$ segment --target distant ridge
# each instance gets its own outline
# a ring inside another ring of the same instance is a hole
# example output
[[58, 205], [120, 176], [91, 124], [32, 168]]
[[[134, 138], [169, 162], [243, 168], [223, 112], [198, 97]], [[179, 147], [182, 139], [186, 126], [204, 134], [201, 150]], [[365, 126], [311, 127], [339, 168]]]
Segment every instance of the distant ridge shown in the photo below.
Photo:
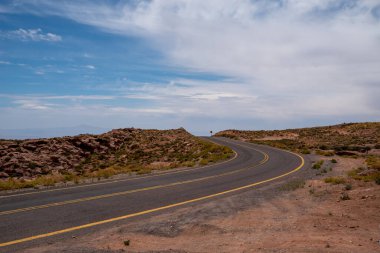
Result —
[[380, 122], [364, 122], [362, 123], [345, 123], [337, 125], [281, 130], [262, 130], [258, 131], [238, 130], [233, 129], [221, 131], [215, 134], [215, 136], [231, 138], [255, 143], [268, 145], [291, 150], [298, 152], [304, 152], [308, 153], [310, 149], [330, 150], [335, 152], [358, 151], [366, 152], [372, 149], [380, 149]]

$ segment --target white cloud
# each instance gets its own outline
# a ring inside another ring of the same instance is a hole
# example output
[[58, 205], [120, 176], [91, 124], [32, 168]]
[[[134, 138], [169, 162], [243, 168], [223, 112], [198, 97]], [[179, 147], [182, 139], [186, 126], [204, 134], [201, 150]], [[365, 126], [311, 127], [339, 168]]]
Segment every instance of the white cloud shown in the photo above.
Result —
[[91, 70], [96, 69], [96, 67], [92, 65], [87, 65], [83, 67], [86, 67], [84, 68], [93, 69]]
[[39, 103], [41, 102], [36, 100], [30, 100], [24, 99], [22, 100], [15, 100], [13, 103], [17, 104], [21, 109], [34, 110], [45, 110], [50, 108], [50, 105], [48, 104]]
[[45, 71], [41, 70], [36, 70], [35, 73], [37, 75], [45, 75]]
[[43, 34], [42, 29], [24, 29], [20, 28], [20, 29], [12, 31], [6, 32], [1, 33], [0, 35], [7, 38], [12, 39], [17, 39], [23, 41], [43, 41], [54, 42], [58, 42], [62, 40], [62, 37], [58, 35], [51, 33], [44, 33]]
[[117, 98], [117, 96], [93, 95], [58, 95], [60, 96], [52, 95], [33, 95], [31, 94], [19, 95], [1, 94], [0, 92], [0, 97], [7, 98], [15, 100], [111, 100]]
[[[106, 32], [145, 38], [151, 45], [165, 56], [166, 64], [204, 73], [210, 73], [229, 77], [229, 79], [214, 81], [176, 80], [167, 84], [140, 84], [124, 90], [125, 99], [145, 99], [159, 108], [189, 117], [202, 116], [230, 119], [253, 119], [277, 122], [286, 120], [295, 121], [300, 118], [327, 119], [350, 118], [354, 121], [362, 118], [375, 120], [380, 118], [380, 70], [380, 15], [376, 14], [380, 8], [380, 3], [375, 0], [347, 1], [343, 0], [289, 0], [285, 1], [213, 0], [208, 1], [194, 0], [134, 1], [133, 6], [121, 3], [115, 6], [91, 1], [78, 1], [61, 2], [42, 0], [36, 0], [31, 4], [27, 4], [24, 10], [43, 14], [63, 16], [84, 24], [95, 26]], [[103, 112], [111, 111], [105, 107]]]
[[5, 65], [10, 65], [11, 63], [7, 61], [0, 61], [0, 64]]

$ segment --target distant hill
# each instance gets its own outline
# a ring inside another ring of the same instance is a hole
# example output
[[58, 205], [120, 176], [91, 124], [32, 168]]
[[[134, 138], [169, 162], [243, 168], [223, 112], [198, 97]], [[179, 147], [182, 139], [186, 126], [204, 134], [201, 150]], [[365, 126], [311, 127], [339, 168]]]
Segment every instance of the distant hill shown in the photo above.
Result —
[[310, 149], [331, 150], [338, 152], [350, 151], [365, 152], [369, 151], [371, 149], [380, 149], [380, 122], [368, 122], [366, 123], [348, 123], [330, 126], [280, 130], [264, 131], [266, 130], [256, 131], [227, 130], [216, 133], [215, 136], [221, 136], [260, 144], [264, 144], [286, 149], [297, 151], [306, 152]]
[[[229, 148], [210, 143], [192, 135], [182, 128], [170, 130], [147, 130], [131, 128], [117, 129], [98, 135], [85, 134], [71, 137], [67, 137], [44, 139], [16, 140], [0, 140], [0, 189], [3, 181], [3, 188], [10, 188], [29, 187], [35, 184], [53, 184], [59, 181], [68, 181], [80, 178], [95, 177], [106, 177], [120, 173], [147, 173], [155, 169], [165, 169], [177, 167], [190, 167], [198, 165], [203, 165], [230, 157], [233, 153]], [[14, 185], [7, 179], [18, 180]], [[32, 179], [40, 180], [42, 182], [36, 182]], [[4, 180], [8, 180], [6, 185]]]

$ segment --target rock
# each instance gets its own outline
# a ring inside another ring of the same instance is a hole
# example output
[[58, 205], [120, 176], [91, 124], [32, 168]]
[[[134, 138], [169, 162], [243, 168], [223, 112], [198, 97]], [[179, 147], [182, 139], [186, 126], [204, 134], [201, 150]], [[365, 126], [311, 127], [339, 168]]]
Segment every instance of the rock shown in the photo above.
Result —
[[357, 174], [360, 176], [366, 176], [374, 174], [378, 172], [377, 170], [372, 169], [368, 169], [363, 171]]
[[23, 148], [31, 151], [35, 151], [37, 148], [37, 146], [31, 143], [27, 143], [22, 145]]
[[5, 172], [0, 172], [0, 178], [8, 178], [9, 176], [9, 174]]
[[32, 173], [35, 174], [41, 174], [42, 173], [42, 169], [40, 168], [37, 168], [33, 169]]

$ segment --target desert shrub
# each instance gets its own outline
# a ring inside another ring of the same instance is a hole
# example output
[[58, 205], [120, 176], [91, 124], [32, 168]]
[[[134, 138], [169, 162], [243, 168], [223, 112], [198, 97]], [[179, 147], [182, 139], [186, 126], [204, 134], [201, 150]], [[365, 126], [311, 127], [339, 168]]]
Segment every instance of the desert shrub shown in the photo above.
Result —
[[303, 188], [305, 184], [305, 180], [301, 179], [295, 179], [297, 180], [293, 180], [281, 186], [280, 189], [286, 191], [291, 191], [301, 188]]
[[337, 160], [336, 159], [332, 159], [331, 162], [332, 163], [337, 163]]
[[346, 184], [344, 188], [346, 190], [351, 190], [352, 189], [352, 185], [350, 184]]
[[316, 154], [324, 156], [334, 156], [334, 152], [332, 151], [317, 150], [316, 153]]
[[325, 161], [321, 160], [317, 162], [312, 166], [312, 169], [320, 169], [322, 166], [324, 162]]
[[189, 161], [181, 163], [182, 166], [187, 167], [193, 167], [197, 164], [193, 161]]
[[152, 169], [147, 167], [141, 167], [143, 168], [139, 168], [141, 169], [137, 171], [137, 174], [140, 175], [144, 174], [148, 174], [152, 172]]
[[209, 162], [209, 160], [204, 158], [200, 160], [199, 164], [202, 166], [204, 166], [208, 164]]
[[340, 177], [327, 177], [329, 178], [325, 178], [324, 181], [326, 183], [337, 184], [343, 184], [347, 181], [344, 178]]
[[92, 173], [93, 174], [88, 176], [90, 177], [94, 177], [99, 179], [102, 178], [108, 178], [118, 173], [117, 172], [113, 167], [108, 167], [110, 168], [101, 169], [97, 170]]
[[[26, 182], [30, 185], [32, 184], [34, 186], [52, 186], [59, 182], [61, 182], [64, 180], [64, 176], [60, 174], [56, 174], [58, 175], [50, 175], [40, 176], [34, 179], [32, 179]], [[23, 186], [19, 188], [27, 188]], [[21, 182], [22, 185], [22, 181], [17, 181], [20, 182]], [[29, 185], [28, 187], [30, 187]]]
[[340, 199], [344, 201], [346, 200], [350, 200], [350, 198], [347, 192], [342, 192], [344, 193], [341, 193]]
[[12, 178], [10, 178], [6, 180], [0, 180], [0, 189], [4, 190], [8, 190], [15, 189], [15, 187], [17, 184], [17, 182]]

